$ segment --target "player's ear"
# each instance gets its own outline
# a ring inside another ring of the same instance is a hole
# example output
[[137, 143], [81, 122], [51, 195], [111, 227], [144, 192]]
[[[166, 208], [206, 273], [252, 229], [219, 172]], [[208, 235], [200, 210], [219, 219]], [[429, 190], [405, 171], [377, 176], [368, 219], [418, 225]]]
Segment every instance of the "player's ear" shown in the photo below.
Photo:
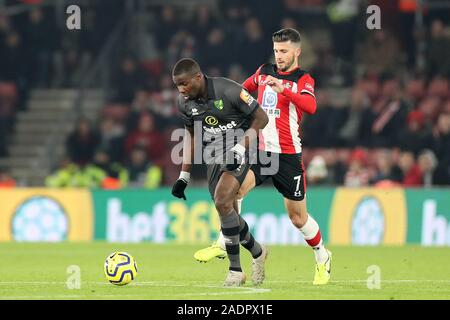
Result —
[[301, 47], [297, 47], [299, 48], [296, 48], [295, 52], [295, 56], [298, 58], [301, 54]]
[[202, 73], [201, 72], [197, 72], [194, 76], [193, 78], [197, 81], [201, 80], [202, 76]]

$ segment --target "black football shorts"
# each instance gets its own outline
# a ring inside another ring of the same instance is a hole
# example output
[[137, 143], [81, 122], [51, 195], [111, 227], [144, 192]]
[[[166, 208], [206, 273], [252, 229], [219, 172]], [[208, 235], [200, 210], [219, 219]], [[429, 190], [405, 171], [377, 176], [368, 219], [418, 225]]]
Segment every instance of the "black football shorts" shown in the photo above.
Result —
[[[252, 165], [251, 170], [255, 173], [256, 186], [264, 183], [267, 179], [271, 178], [276, 189], [286, 198], [291, 200], [300, 201], [304, 199], [306, 191], [306, 187], [305, 172], [301, 153], [295, 154], [281, 154], [262, 151], [259, 151], [257, 163]], [[274, 164], [273, 161], [278, 161], [278, 165]]]
[[[223, 164], [207, 164], [207, 174], [208, 186], [211, 197], [214, 201], [214, 194], [219, 180], [223, 172], [226, 172], [222, 170]], [[242, 184], [250, 168], [250, 164], [244, 164], [239, 170], [229, 171], [225, 171], [232, 175], [236, 178], [240, 185]]]

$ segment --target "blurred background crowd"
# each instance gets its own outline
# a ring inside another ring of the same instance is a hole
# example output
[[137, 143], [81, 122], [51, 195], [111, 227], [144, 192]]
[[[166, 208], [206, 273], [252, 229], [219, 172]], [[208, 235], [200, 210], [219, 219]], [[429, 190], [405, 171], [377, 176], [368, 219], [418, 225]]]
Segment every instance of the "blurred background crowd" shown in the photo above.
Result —
[[[303, 152], [309, 185], [380, 186], [423, 186], [450, 185], [450, 5], [440, 6], [432, 1], [406, 0], [379, 1], [323, 0], [238, 1], [234, 0], [208, 1], [78, 1], [82, 14], [82, 30], [67, 30], [65, 8], [37, 0], [25, 1], [5, 0], [3, 6], [19, 4], [33, 7], [18, 13], [0, 14], [0, 156], [8, 157], [8, 146], [13, 142], [17, 111], [27, 111], [27, 102], [31, 91], [37, 89], [76, 89], [83, 85], [83, 70], [92, 69], [114, 32], [123, 20], [123, 32], [115, 38], [107, 60], [106, 100], [93, 120], [80, 115], [71, 123], [74, 129], [65, 138], [65, 157], [56, 160], [51, 173], [42, 183], [48, 186], [81, 186], [111, 188], [136, 187], [156, 188], [161, 185], [171, 185], [179, 173], [179, 167], [171, 162], [171, 148], [179, 141], [170, 141], [173, 130], [183, 126], [177, 115], [177, 92], [171, 80], [171, 70], [175, 62], [182, 57], [194, 57], [207, 75], [228, 77], [240, 83], [252, 74], [262, 64], [272, 60], [271, 33], [287, 26], [298, 29], [302, 36], [301, 66], [315, 78], [318, 105], [317, 114], [304, 116], [301, 125]], [[366, 9], [371, 3], [381, 7], [381, 30], [368, 30], [366, 23], [368, 16]], [[0, 186], [20, 185], [8, 168], [0, 168]], [[197, 184], [205, 184], [205, 169], [196, 165], [192, 174]]]

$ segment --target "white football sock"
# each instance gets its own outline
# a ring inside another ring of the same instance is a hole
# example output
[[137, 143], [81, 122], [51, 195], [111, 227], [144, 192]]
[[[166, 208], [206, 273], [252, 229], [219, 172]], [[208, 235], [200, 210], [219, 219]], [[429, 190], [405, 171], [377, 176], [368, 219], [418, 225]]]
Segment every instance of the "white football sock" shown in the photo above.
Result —
[[225, 239], [222, 233], [222, 231], [220, 231], [219, 234], [219, 236], [216, 243], [220, 246], [221, 249], [226, 250], [225, 241]]
[[235, 200], [237, 201], [238, 212], [236, 213], [241, 214], [241, 210], [242, 204], [244, 198], [239, 199]]
[[313, 248], [315, 257], [317, 263], [324, 263], [328, 258], [328, 253], [323, 245], [323, 241], [321, 236], [319, 227], [317, 223], [311, 215], [308, 215], [308, 219], [303, 227], [299, 229], [303, 236], [309, 246]]

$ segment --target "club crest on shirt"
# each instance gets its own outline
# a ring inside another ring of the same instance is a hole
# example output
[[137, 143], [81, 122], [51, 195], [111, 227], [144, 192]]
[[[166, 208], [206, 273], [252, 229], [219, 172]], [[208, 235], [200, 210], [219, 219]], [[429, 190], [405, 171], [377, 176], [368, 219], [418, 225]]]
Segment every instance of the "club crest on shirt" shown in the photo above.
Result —
[[223, 101], [221, 98], [220, 100], [216, 100], [214, 101], [214, 105], [218, 110], [222, 110], [224, 106]]
[[254, 100], [254, 99], [246, 90], [242, 89], [240, 95], [240, 97], [246, 104], [251, 105]]

